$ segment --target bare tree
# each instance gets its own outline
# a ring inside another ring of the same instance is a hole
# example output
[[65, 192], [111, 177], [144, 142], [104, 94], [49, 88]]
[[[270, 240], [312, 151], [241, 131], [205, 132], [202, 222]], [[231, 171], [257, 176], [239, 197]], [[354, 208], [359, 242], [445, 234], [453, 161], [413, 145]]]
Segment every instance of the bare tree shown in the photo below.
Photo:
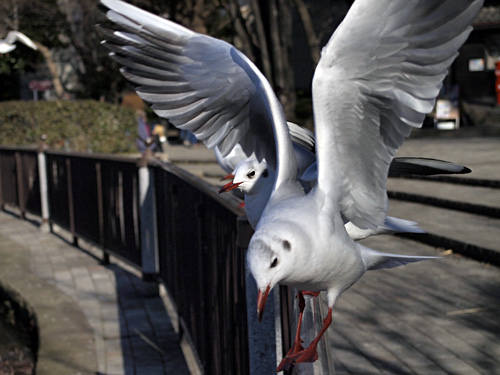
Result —
[[28, 0], [4, 0], [0, 6], [0, 34], [5, 34], [11, 30], [21, 31], [31, 38], [37, 46], [47, 66], [53, 82], [54, 88], [58, 97], [62, 97], [65, 91], [60, 79], [56, 64], [54, 60], [53, 51], [47, 47], [47, 41], [53, 40], [54, 36], [49, 36], [50, 29], [46, 27], [41, 27], [42, 23], [51, 24], [52, 28], [51, 31], [55, 33], [55, 38], [57, 40], [57, 33], [61, 32], [61, 25], [56, 22], [50, 22], [58, 17], [48, 3], [37, 4], [37, 7], [33, 7], [33, 3]]
[[292, 120], [295, 116], [294, 112], [295, 106], [295, 92], [293, 76], [293, 70], [290, 64], [289, 54], [292, 42], [290, 36], [292, 31], [291, 16], [291, 5], [286, 0], [250, 0], [249, 5], [242, 8], [237, 0], [221, 0], [221, 3], [225, 8], [233, 26], [233, 43], [245, 53], [261, 70], [273, 87], [284, 108], [286, 117]]

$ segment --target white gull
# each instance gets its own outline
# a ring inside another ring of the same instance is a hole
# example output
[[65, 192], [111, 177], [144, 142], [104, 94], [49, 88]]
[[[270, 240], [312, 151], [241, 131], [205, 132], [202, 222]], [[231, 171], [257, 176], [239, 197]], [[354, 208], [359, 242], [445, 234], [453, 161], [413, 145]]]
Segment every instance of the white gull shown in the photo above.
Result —
[[4, 39], [0, 39], [0, 53], [4, 54], [13, 51], [16, 47], [16, 42], [18, 41], [35, 50], [38, 49], [35, 43], [28, 37], [24, 34], [18, 31], [10, 31]]
[[470, 32], [470, 23], [483, 4], [481, 0], [357, 0], [324, 49], [313, 80], [313, 104], [317, 144], [318, 181], [307, 195], [297, 178], [297, 163], [282, 107], [267, 80], [245, 56], [228, 43], [196, 33], [118, 0], [100, 0], [108, 9], [106, 15], [119, 29], [108, 33], [107, 44], [116, 60], [124, 66], [121, 73], [138, 86], [136, 90], [158, 115], [167, 118], [177, 127], [190, 130], [209, 147], [218, 147], [224, 157], [239, 143], [246, 155], [254, 154], [259, 161], [264, 160], [276, 173], [274, 187], [249, 246], [247, 260], [260, 292], [257, 313], [262, 314], [268, 292], [277, 284], [290, 285], [300, 290], [327, 291], [329, 311], [319, 334], [304, 351], [300, 345], [300, 337], [278, 369], [286, 368], [295, 362], [312, 361], [316, 358], [316, 344], [331, 323], [332, 309], [336, 299], [369, 269], [389, 268], [429, 258], [383, 253], [363, 247], [348, 236], [343, 223], [350, 221], [361, 229], [375, 229], [383, 225], [387, 211], [386, 179], [393, 156], [413, 127], [420, 127], [425, 114], [431, 110], [448, 68]]
[[275, 121], [278, 157], [278, 167], [275, 186], [250, 243], [247, 258], [261, 294], [257, 311], [262, 314], [267, 294], [277, 283], [292, 286], [299, 290], [326, 291], [329, 311], [320, 332], [305, 350], [301, 346], [298, 334], [295, 344], [279, 366], [278, 371], [289, 368], [293, 363], [314, 361], [317, 357], [316, 345], [331, 323], [333, 306], [338, 297], [353, 284], [368, 270], [394, 267], [427, 258], [383, 253], [365, 247], [349, 238], [343, 224], [348, 220], [361, 229], [375, 229], [383, 223], [387, 212], [386, 182], [390, 163], [398, 148], [414, 127], [420, 127], [426, 113], [432, 110], [448, 68], [471, 31], [470, 24], [482, 5], [482, 1], [430, 0], [356, 0], [324, 49], [313, 79], [313, 105], [317, 144], [318, 182], [313, 190], [305, 195], [296, 183], [295, 166], [289, 152], [289, 139], [284, 135], [281, 122]]

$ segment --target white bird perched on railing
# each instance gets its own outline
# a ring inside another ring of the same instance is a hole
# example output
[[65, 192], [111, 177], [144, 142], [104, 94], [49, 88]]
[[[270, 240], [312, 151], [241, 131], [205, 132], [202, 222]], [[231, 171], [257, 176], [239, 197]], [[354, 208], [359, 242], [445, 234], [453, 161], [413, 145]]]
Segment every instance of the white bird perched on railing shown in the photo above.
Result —
[[482, 5], [482, 0], [356, 0], [345, 18], [324, 49], [313, 80], [313, 104], [317, 144], [318, 181], [307, 195], [297, 178], [297, 162], [283, 110], [269, 83], [250, 60], [228, 43], [199, 34], [118, 0], [100, 0], [107, 9], [106, 15], [117, 27], [117, 31], [107, 33], [106, 44], [122, 67], [123, 75], [137, 85], [137, 94], [152, 104], [153, 110], [179, 128], [190, 130], [209, 147], [217, 146], [224, 157], [239, 143], [246, 155], [254, 153], [259, 161], [264, 160], [276, 173], [273, 190], [249, 245], [247, 260], [259, 290], [258, 315], [262, 314], [269, 291], [277, 284], [291, 285], [299, 290], [326, 291], [329, 311], [320, 332], [307, 349], [303, 349], [298, 334], [296, 343], [277, 369], [286, 369], [294, 363], [316, 360], [316, 346], [331, 322], [333, 305], [339, 296], [370, 269], [389, 268], [430, 258], [383, 253], [362, 246], [350, 239], [343, 224], [350, 221], [361, 229], [376, 229], [383, 224], [387, 214], [386, 180], [393, 156], [413, 127], [420, 127], [426, 113], [431, 111], [447, 71], [470, 32], [470, 24]]
[[18, 41], [35, 50], [38, 49], [35, 43], [28, 37], [24, 34], [18, 31], [10, 31], [5, 38], [0, 40], [0, 53], [4, 54], [13, 51], [16, 47], [16, 42]]

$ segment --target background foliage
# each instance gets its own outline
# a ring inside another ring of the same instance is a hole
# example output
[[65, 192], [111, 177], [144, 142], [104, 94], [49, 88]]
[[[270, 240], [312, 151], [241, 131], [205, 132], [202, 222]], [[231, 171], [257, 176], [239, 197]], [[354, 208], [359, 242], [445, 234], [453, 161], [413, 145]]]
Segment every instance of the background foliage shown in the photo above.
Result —
[[0, 144], [7, 145], [37, 145], [44, 133], [47, 137], [47, 143], [51, 149], [65, 149], [73, 151], [86, 151], [108, 153], [122, 153], [136, 151], [135, 140], [137, 126], [134, 111], [117, 105], [90, 100], [83, 100], [79, 101], [46, 101], [32, 102], [10, 101], [0, 102]]

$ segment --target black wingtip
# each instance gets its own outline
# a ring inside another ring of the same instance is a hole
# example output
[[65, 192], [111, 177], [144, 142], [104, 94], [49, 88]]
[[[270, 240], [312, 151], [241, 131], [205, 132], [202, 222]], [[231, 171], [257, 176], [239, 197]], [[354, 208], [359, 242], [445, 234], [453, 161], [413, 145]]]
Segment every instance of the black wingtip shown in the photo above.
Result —
[[462, 171], [458, 173], [461, 174], [468, 174], [472, 172], [473, 171], [469, 168], [465, 166], [464, 166]]

